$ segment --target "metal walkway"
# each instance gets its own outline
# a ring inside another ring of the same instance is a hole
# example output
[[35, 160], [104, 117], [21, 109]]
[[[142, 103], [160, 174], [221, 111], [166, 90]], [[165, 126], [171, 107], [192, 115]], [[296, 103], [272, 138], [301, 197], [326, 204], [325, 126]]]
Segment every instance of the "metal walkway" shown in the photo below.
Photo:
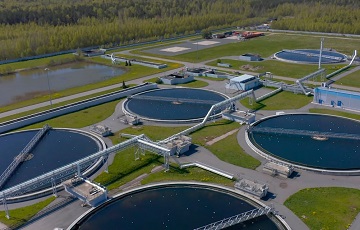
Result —
[[30, 152], [43, 136], [51, 127], [48, 124], [44, 125], [42, 129], [37, 132], [36, 134], [25, 147], [20, 153], [19, 155], [15, 157], [13, 161], [10, 164], [0, 176], [0, 188], [2, 187], [12, 174], [18, 167], [28, 156]]
[[218, 221], [202, 227], [194, 229], [195, 230], [214, 230], [223, 229], [237, 224], [243, 222], [256, 218], [256, 217], [264, 215], [274, 211], [275, 210], [271, 207], [266, 206], [260, 208], [251, 210], [222, 220]]
[[278, 128], [262, 127], [253, 127], [249, 129], [249, 133], [250, 132], [264, 133], [277, 134], [300, 135], [316, 137], [323, 138], [321, 137], [330, 138], [338, 138], [345, 139], [360, 140], [360, 134], [341, 133], [329, 132], [323, 132], [307, 130], [289, 129]]
[[81, 174], [80, 172], [84, 170], [90, 166], [102, 157], [107, 158], [111, 154], [116, 153], [130, 147], [137, 145], [141, 148], [155, 153], [164, 156], [165, 160], [165, 166], [168, 167], [168, 159], [170, 155], [170, 150], [160, 145], [150, 141], [144, 134], [143, 134], [125, 141], [113, 146], [71, 163], [59, 168], [17, 185], [7, 189], [0, 191], [0, 202], [8, 199], [12, 197], [16, 197], [24, 194], [39, 190], [40, 189], [47, 185], [51, 185], [54, 180], [58, 183], [63, 180], [72, 177], [76, 174]]
[[153, 101], [167, 101], [177, 103], [185, 103], [204, 104], [208, 104], [212, 105], [218, 103], [219, 103], [219, 101], [209, 100], [192, 99], [184, 98], [165, 97], [155, 96], [147, 96], [139, 95], [137, 96], [133, 96], [129, 98], [133, 99], [137, 99]]
[[231, 108], [233, 105], [235, 101], [239, 100], [251, 95], [251, 96], [255, 101], [255, 95], [253, 90], [249, 90], [242, 93], [238, 95], [233, 97], [217, 103], [212, 106], [205, 117], [202, 122], [195, 125], [185, 130], [171, 136], [163, 140], [158, 142], [159, 143], [166, 143], [182, 135], [187, 135], [203, 127], [206, 123], [212, 116], [215, 111], [222, 110], [226, 108]]

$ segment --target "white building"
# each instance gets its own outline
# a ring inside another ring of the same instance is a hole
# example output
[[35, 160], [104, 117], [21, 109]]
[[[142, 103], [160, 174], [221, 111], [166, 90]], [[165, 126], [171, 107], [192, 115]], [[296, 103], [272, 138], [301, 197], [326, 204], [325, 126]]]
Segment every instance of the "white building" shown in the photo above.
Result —
[[225, 85], [226, 89], [231, 89], [235, 90], [246, 91], [254, 88], [258, 86], [259, 86], [260, 83], [258, 78], [254, 76], [246, 74], [230, 79]]

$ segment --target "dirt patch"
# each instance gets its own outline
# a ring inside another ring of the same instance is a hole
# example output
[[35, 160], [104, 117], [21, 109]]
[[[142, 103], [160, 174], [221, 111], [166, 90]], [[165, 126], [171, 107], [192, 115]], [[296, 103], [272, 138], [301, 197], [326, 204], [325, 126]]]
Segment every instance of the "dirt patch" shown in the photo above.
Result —
[[256, 71], [260, 70], [264, 68], [263, 66], [253, 66], [249, 64], [245, 64], [247, 65], [243, 65], [239, 68], [243, 70]]

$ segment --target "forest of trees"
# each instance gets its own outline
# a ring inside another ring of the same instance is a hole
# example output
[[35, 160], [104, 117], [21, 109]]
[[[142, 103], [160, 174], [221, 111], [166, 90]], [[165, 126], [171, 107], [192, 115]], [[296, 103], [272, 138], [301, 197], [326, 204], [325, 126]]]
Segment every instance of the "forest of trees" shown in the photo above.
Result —
[[359, 11], [360, 1], [356, 0], [221, 0], [92, 0], [0, 0], [0, 60], [10, 59], [59, 51], [99, 45], [107, 47], [146, 40], [171, 37], [205, 29], [209, 30], [231, 26], [245, 26], [266, 22], [270, 17], [279, 19], [272, 24], [272, 28], [283, 29], [331, 32], [360, 34], [360, 16]]

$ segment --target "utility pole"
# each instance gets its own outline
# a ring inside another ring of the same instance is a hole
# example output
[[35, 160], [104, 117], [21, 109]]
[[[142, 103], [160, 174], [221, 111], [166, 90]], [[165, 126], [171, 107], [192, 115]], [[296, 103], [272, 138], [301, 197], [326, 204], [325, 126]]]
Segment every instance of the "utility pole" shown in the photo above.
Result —
[[49, 74], [48, 74], [50, 70], [49, 68], [45, 68], [44, 70], [46, 71], [47, 75], [48, 90], [49, 94], [50, 108], [52, 108], [52, 104], [51, 91], [49, 78]]
[[321, 38], [321, 43], [319, 57], [318, 69], [321, 69], [321, 64], [322, 54], [323, 46], [324, 38]]

